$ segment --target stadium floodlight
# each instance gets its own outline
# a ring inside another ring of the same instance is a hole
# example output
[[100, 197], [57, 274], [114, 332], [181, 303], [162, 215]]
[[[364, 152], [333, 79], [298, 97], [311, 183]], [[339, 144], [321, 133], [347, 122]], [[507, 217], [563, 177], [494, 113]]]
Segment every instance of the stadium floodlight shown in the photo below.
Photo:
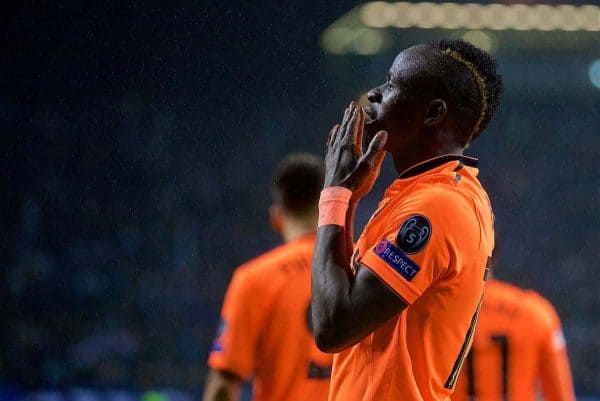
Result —
[[[321, 40], [324, 50], [334, 54], [371, 54], [385, 50], [386, 35], [377, 33], [392, 29], [424, 29], [498, 31], [556, 31], [571, 32], [575, 31], [600, 32], [600, 6], [588, 5], [508, 4], [495, 3], [489, 4], [469, 3], [397, 2], [373, 1], [355, 7], [324, 31]], [[373, 39], [376, 43], [372, 46], [368, 45], [369, 39]]]
[[591, 64], [589, 70], [589, 77], [590, 81], [596, 88], [600, 89], [600, 59], [598, 59]]

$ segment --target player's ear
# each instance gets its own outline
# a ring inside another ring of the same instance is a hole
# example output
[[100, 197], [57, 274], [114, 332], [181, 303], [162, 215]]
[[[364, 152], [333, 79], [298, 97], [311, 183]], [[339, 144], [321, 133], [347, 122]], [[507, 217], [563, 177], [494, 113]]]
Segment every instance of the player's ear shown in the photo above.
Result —
[[269, 214], [271, 226], [274, 231], [278, 234], [280, 234], [282, 230], [282, 219], [281, 208], [277, 205], [272, 205], [269, 209]]
[[427, 127], [431, 127], [439, 125], [443, 121], [447, 114], [447, 107], [446, 102], [442, 99], [434, 99], [429, 102], [426, 107], [425, 114], [424, 125]]

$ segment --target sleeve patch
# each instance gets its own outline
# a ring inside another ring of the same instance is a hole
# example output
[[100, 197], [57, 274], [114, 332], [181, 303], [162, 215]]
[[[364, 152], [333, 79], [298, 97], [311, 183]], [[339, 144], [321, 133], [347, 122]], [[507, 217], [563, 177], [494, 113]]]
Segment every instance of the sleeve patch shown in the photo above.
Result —
[[223, 344], [217, 339], [213, 341], [212, 349], [210, 349], [214, 352], [222, 352], [224, 348], [223, 349]]
[[400, 250], [406, 254], [414, 254], [421, 250], [429, 241], [432, 230], [430, 221], [424, 216], [420, 214], [416, 214], [407, 218], [407, 219], [402, 225], [396, 237], [396, 242]]
[[226, 329], [226, 322], [223, 320], [221, 320], [218, 327], [215, 340], [213, 342], [212, 351], [217, 352], [222, 352], [224, 348], [221, 340], [224, 333]]
[[565, 337], [561, 329], [554, 331], [552, 338], [553, 345], [556, 350], [563, 349], [566, 345]]
[[407, 257], [404, 253], [390, 242], [384, 239], [374, 248], [374, 253], [403, 277], [408, 281], [412, 280], [420, 270], [419, 266]]

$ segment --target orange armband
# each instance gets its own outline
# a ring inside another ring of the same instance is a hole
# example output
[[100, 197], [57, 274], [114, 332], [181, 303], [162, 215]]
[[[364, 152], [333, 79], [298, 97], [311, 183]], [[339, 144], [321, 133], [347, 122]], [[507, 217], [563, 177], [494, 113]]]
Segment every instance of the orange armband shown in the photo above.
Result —
[[352, 191], [346, 188], [338, 186], [325, 188], [321, 193], [319, 203], [319, 212], [318, 227], [333, 224], [344, 227], [345, 225], [346, 215], [349, 205], [350, 200], [352, 195]]

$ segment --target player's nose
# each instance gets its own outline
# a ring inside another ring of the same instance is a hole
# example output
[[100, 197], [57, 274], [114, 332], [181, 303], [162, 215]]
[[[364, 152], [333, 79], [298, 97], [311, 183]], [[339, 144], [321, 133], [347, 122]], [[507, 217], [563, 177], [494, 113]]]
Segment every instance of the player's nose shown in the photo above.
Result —
[[380, 88], [374, 88], [370, 90], [367, 95], [368, 100], [372, 103], [380, 103], [382, 99], [382, 95], [380, 90], [378, 89]]

